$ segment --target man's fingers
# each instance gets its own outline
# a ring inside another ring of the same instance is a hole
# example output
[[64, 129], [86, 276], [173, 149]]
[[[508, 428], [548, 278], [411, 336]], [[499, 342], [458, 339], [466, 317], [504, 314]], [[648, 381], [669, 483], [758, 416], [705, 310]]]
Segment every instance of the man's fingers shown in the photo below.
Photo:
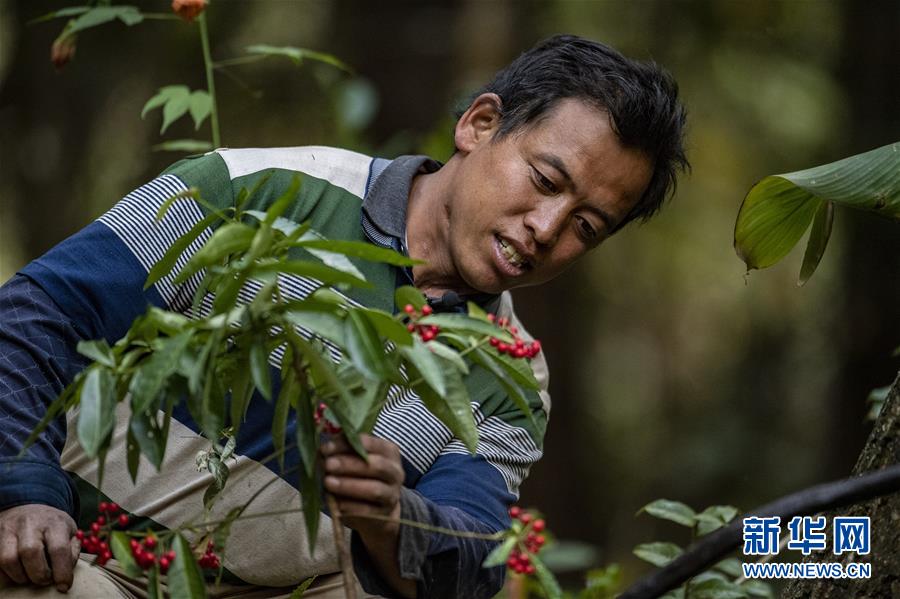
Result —
[[46, 529], [44, 533], [47, 554], [49, 555], [53, 582], [61, 592], [67, 591], [72, 586], [74, 563], [72, 549], [72, 538], [71, 533], [66, 527], [58, 526], [51, 526]]
[[[377, 454], [399, 458], [400, 454], [399, 448], [391, 441], [367, 434], [361, 434], [360, 439], [362, 446], [371, 454]], [[321, 446], [322, 455], [327, 456], [343, 453], [356, 453], [347, 441], [345, 436], [342, 434], [331, 437], [326, 443]]]
[[25, 584], [29, 581], [20, 562], [18, 552], [18, 541], [16, 535], [5, 533], [0, 541], [0, 569], [7, 578], [16, 584]]
[[358, 456], [345, 454], [332, 455], [323, 462], [326, 475], [368, 478], [375, 478], [388, 483], [402, 484], [405, 474], [400, 463], [375, 453], [369, 455], [368, 463]]
[[38, 585], [45, 585], [51, 583], [51, 572], [46, 557], [43, 531], [36, 526], [32, 525], [20, 529], [18, 550], [21, 563], [29, 580]]
[[325, 488], [338, 497], [339, 501], [347, 499], [361, 501], [386, 507], [393, 507], [399, 499], [399, 488], [374, 479], [338, 477], [329, 475], [324, 478]]

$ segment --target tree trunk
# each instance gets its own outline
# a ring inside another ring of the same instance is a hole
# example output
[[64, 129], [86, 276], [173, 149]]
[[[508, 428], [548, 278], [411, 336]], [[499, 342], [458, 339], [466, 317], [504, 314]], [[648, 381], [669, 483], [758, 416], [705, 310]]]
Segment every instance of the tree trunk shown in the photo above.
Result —
[[[864, 580], [798, 580], [789, 585], [782, 595], [783, 599], [832, 598], [839, 599], [881, 599], [900, 596], [900, 492], [827, 514], [829, 524], [835, 516], [869, 516], [871, 520], [871, 553], [857, 560], [872, 564], [872, 578]], [[900, 374], [893, 384], [882, 411], [853, 471], [855, 475], [876, 470], [900, 462]], [[836, 557], [830, 551], [814, 553], [806, 561], [836, 561]], [[845, 564], [858, 559], [854, 553], [842, 555], [841, 562]]]

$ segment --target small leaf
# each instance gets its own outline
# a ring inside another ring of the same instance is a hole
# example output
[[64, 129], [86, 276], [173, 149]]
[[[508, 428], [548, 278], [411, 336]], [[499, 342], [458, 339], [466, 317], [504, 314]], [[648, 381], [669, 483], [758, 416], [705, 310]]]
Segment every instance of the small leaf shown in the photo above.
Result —
[[312, 583], [316, 580], [317, 576], [314, 575], [304, 581], [294, 589], [288, 599], [300, 599], [304, 594], [306, 590], [308, 590]]
[[497, 545], [488, 555], [485, 559], [482, 565], [482, 568], [491, 568], [505, 564], [511, 552], [515, 548], [517, 541], [517, 536], [511, 536], [506, 538], [503, 542]]
[[142, 363], [132, 379], [129, 388], [131, 395], [131, 404], [133, 412], [144, 412], [152, 408], [157, 409], [153, 404], [166, 384], [167, 380], [177, 369], [182, 355], [192, 339], [192, 331], [187, 330], [176, 336], [162, 340], [151, 356]]
[[233, 428], [236, 435], [246, 415], [247, 408], [252, 396], [253, 387], [250, 383], [251, 379], [250, 373], [248, 369], [239, 365], [235, 370], [231, 383], [231, 388], [230, 417], [229, 423]]
[[306, 535], [310, 556], [314, 555], [316, 545], [316, 541], [320, 520], [321, 501], [320, 490], [320, 479], [315, 471], [311, 476], [304, 471], [300, 472], [300, 490], [302, 507], [306, 529]]
[[154, 151], [168, 151], [187, 152], [194, 153], [207, 151], [213, 149], [213, 144], [205, 140], [186, 139], [168, 141], [155, 145], [150, 148]]
[[747, 593], [738, 586], [733, 583], [723, 580], [713, 578], [699, 582], [695, 582], [689, 583], [689, 589], [688, 594], [693, 599], [743, 599], [747, 597]]
[[632, 552], [641, 559], [659, 567], [665, 566], [683, 553], [683, 550], [678, 546], [672, 543], [657, 542], [638, 545]]
[[535, 568], [535, 574], [538, 581], [543, 589], [547, 599], [561, 599], [563, 595], [560, 586], [551, 572], [537, 555], [531, 555], [531, 563]]
[[170, 95], [163, 107], [163, 123], [160, 131], [160, 135], [164, 134], [168, 127], [176, 120], [185, 114], [188, 110], [190, 106], [190, 94], [189, 89], [185, 86], [174, 86], [175, 88]]
[[77, 427], [79, 441], [88, 456], [94, 459], [107, 440], [115, 424], [115, 409], [116, 405], [115, 390], [115, 381], [108, 369], [100, 367], [93, 367], [88, 370], [80, 395], [80, 408]]
[[180, 533], [175, 533], [175, 537], [171, 548], [175, 550], [176, 556], [168, 573], [168, 589], [172, 597], [177, 597], [181, 599], [204, 599], [207, 595], [203, 577], [194, 558], [190, 544]]
[[76, 6], [74, 7], [69, 7], [65, 8], [45, 14], [28, 22], [29, 25], [47, 21], [57, 18], [61, 18], [75, 16], [85, 13], [91, 10], [91, 6]]
[[115, 368], [115, 357], [105, 339], [90, 341], [80, 341], [77, 345], [77, 352], [102, 365], [111, 368]]
[[256, 230], [242, 223], [231, 222], [224, 224], [217, 229], [210, 238], [191, 258], [175, 279], [176, 284], [181, 283], [203, 268], [219, 263], [228, 255], [248, 248], [255, 234]]
[[493, 356], [477, 346], [469, 355], [475, 363], [481, 366], [495, 377], [519, 409], [531, 422], [533, 426], [537, 426], [529, 402], [521, 388], [511, 379], [503, 368], [497, 364]]
[[461, 374], [466, 375], [469, 373], [469, 368], [465, 361], [457, 351], [438, 341], [430, 341], [425, 343], [425, 346], [436, 355], [451, 363]]
[[357, 310], [351, 310], [346, 317], [344, 324], [344, 333], [346, 341], [346, 351], [355, 367], [369, 378], [377, 381], [390, 375], [390, 367], [386, 361], [384, 347], [374, 327], [366, 317]]
[[395, 291], [395, 303], [398, 309], [401, 310], [408, 304], [410, 304], [419, 311], [426, 303], [424, 295], [417, 289], [411, 286], [400, 286]]
[[[66, 26], [65, 33], [67, 36], [118, 19], [129, 26], [139, 23], [143, 20], [143, 17], [137, 8], [133, 6], [123, 6], [100, 6], [94, 7], [87, 11], [83, 12]], [[56, 16], [61, 16], [62, 11], [58, 11]], [[75, 7], [79, 9], [82, 7]]]
[[817, 211], [814, 218], [802, 264], [798, 285], [804, 285], [815, 271], [825, 251], [832, 229], [834, 205], [830, 202], [824, 202]]
[[156, 419], [156, 412], [151, 413], [146, 412], [132, 412], [129, 424], [129, 430], [142, 454], [159, 470], [164, 459], [165, 445], [166, 440], [162, 437], [160, 428]]
[[129, 425], [126, 441], [126, 459], [128, 471], [133, 483], [136, 483], [137, 475], [139, 470], [140, 458], [140, 447]]
[[389, 340], [397, 345], [408, 346], [412, 344], [413, 340], [412, 336], [405, 326], [391, 315], [386, 312], [375, 309], [360, 308], [359, 311], [365, 315], [375, 328], [381, 338]]
[[112, 531], [109, 545], [114, 556], [127, 575], [135, 578], [141, 576], [141, 571], [134, 559], [130, 546], [128, 535], [121, 531]]
[[737, 507], [725, 505], [709, 506], [702, 512], [696, 515], [698, 535], [702, 536], [720, 528], [727, 524], [737, 516], [739, 512]]
[[742, 573], [742, 569], [741, 562], [736, 558], [729, 558], [719, 562], [713, 566], [713, 568], [733, 578], [741, 577]]
[[341, 61], [332, 55], [301, 48], [286, 46], [279, 47], [268, 45], [259, 44], [246, 47], [246, 52], [252, 55], [275, 56], [282, 56], [290, 59], [294, 64], [299, 66], [303, 59], [307, 59], [314, 60], [328, 64], [349, 73], [353, 72], [351, 68]]
[[317, 335], [335, 343], [340, 346], [346, 345], [345, 338], [344, 323], [342, 319], [332, 313], [308, 310], [293, 310], [285, 313], [285, 317], [293, 324], [306, 329]]
[[292, 260], [263, 263], [255, 266], [253, 274], [280, 273], [288, 274], [315, 279], [325, 284], [346, 284], [366, 288], [371, 288], [372, 284], [363, 279], [329, 266], [303, 260]]
[[686, 527], [693, 527], [696, 522], [696, 515], [693, 509], [681, 502], [664, 499], [659, 499], [646, 505], [638, 511], [638, 514], [645, 512], [654, 517], [671, 521]]
[[740, 584], [740, 587], [747, 592], [750, 597], [758, 597], [766, 599], [771, 599], [774, 597], [774, 593], [770, 584], [764, 582], [759, 580], [747, 580]]
[[212, 100], [208, 92], [201, 90], [196, 90], [190, 95], [189, 102], [189, 111], [195, 125], [195, 130], [199, 129], [202, 123], [209, 115], [212, 108]]
[[438, 360], [432, 352], [428, 350], [422, 342], [416, 339], [412, 346], [403, 346], [399, 348], [401, 355], [414, 365], [425, 381], [438, 395], [443, 396], [447, 394], [446, 386], [442, 372], [442, 367]]
[[257, 338], [250, 347], [249, 354], [250, 368], [253, 382], [260, 393], [266, 400], [271, 400], [271, 384], [268, 360], [268, 352], [264, 343]]
[[[432, 387], [423, 382], [412, 387], [430, 412], [446, 425], [456, 438], [463, 442], [470, 453], [475, 454], [478, 441], [478, 432], [474, 419], [467, 389], [460, 375], [454, 368], [450, 367], [445, 372], [446, 395], [442, 397], [435, 392]], [[413, 366], [409, 366], [410, 376], [415, 377], [420, 376]]]
[[278, 456], [279, 467], [282, 473], [284, 472], [284, 462], [285, 434], [291, 401], [297, 392], [294, 375], [289, 371], [287, 379], [283, 381], [275, 405], [272, 418], [271, 434], [275, 451]]
[[505, 342], [513, 342], [512, 335], [490, 323], [462, 314], [441, 314], [433, 314], [420, 319], [419, 323], [423, 325], [434, 325], [449, 331], [469, 334], [479, 336], [484, 336], [495, 337]]
[[302, 247], [306, 249], [316, 249], [356, 257], [375, 262], [387, 263], [396, 266], [411, 266], [424, 263], [420, 260], [412, 259], [392, 249], [384, 248], [365, 242], [324, 239], [315, 239], [313, 240], [302, 240], [295, 243], [295, 247]]
[[185, 250], [195, 239], [218, 219], [218, 215], [214, 214], [210, 214], [192, 226], [190, 230], [178, 238], [169, 248], [160, 260], [156, 262], [149, 272], [144, 287], [146, 289], [170, 273], [179, 258]]

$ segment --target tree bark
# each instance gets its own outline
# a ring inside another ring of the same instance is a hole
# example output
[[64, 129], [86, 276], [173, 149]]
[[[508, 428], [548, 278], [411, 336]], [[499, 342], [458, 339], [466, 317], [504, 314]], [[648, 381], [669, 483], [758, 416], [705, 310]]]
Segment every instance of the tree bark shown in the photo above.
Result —
[[[845, 554], [840, 561], [845, 564], [851, 561], [872, 563], [872, 577], [864, 580], [839, 579], [835, 580], [798, 580], [790, 584], [782, 595], [783, 599], [855, 599], [880, 599], [900, 596], [900, 499], [900, 492], [826, 514], [830, 524], [835, 516], [869, 516], [871, 520], [871, 554], [857, 558], [853, 553]], [[876, 470], [900, 462], [900, 374], [894, 382], [878, 419], [853, 471], [855, 475]], [[806, 561], [817, 562], [837, 560], [831, 552], [819, 552], [811, 555]]]

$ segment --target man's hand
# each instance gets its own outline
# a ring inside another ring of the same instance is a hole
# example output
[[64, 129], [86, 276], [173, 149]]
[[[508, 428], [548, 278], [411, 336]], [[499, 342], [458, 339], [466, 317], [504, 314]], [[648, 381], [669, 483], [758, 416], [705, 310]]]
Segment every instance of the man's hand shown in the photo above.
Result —
[[74, 537], [76, 526], [72, 518], [65, 512], [50, 506], [39, 504], [28, 504], [10, 508], [0, 512], [0, 587], [12, 584], [33, 584], [42, 586], [55, 584], [59, 591], [66, 592], [72, 586], [74, 566], [79, 556], [80, 544]]
[[[356, 454], [342, 435], [333, 438], [322, 445], [325, 489], [335, 497], [344, 523], [357, 532], [384, 580], [405, 597], [413, 597], [417, 594], [415, 581], [400, 577], [398, 560], [400, 503], [401, 488], [405, 477], [399, 448], [392, 442], [363, 433], [360, 438], [368, 454], [368, 462]], [[372, 515], [386, 517], [393, 521], [363, 517]]]

